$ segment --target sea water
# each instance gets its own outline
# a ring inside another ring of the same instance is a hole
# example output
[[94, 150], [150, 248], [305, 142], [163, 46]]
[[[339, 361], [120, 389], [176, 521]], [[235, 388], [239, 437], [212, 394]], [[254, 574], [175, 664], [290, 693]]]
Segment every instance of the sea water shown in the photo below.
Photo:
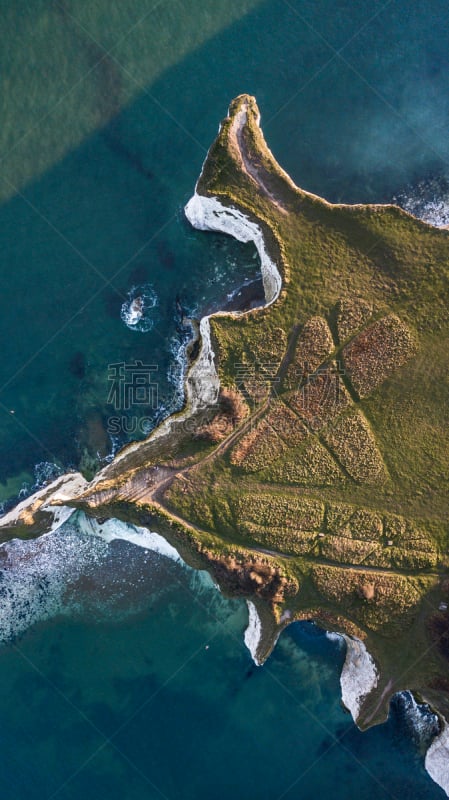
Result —
[[[301, 186], [335, 201], [398, 201], [437, 224], [447, 222], [448, 140], [448, 6], [438, 0], [426, 3], [308, 0], [127, 1], [79, 0], [17, 2], [1, 8], [2, 124], [0, 131], [1, 342], [0, 385], [0, 501], [7, 501], [72, 465], [92, 472], [126, 439], [140, 437], [182, 400], [183, 347], [191, 332], [181, 318], [218, 308], [235, 288], [258, 275], [256, 250], [220, 235], [195, 232], [182, 214], [229, 100], [244, 91], [257, 96], [266, 138], [278, 160]], [[289, 627], [264, 668], [253, 667], [243, 641], [248, 616], [245, 603], [223, 599], [209, 582], [172, 560], [119, 538], [108, 542], [70, 523], [55, 534], [33, 543], [15, 542], [2, 548], [0, 683], [2, 695], [2, 792], [7, 797], [88, 797], [107, 792], [111, 797], [314, 797], [321, 792], [333, 797], [442, 797], [422, 768], [426, 733], [418, 740], [406, 720], [417, 717], [407, 696], [395, 701], [388, 724], [361, 735], [339, 705], [339, 674], [343, 659], [342, 647], [308, 624]], [[138, 362], [151, 367], [158, 394], [146, 407], [128, 409], [112, 381], [118, 367]], [[128, 311], [134, 297], [146, 297], [143, 320], [130, 327]]]

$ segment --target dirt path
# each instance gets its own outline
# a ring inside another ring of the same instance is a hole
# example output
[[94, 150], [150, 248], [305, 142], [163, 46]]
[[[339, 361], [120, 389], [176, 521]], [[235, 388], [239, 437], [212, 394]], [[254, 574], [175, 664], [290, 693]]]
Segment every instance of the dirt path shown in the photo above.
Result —
[[230, 137], [240, 156], [241, 166], [242, 170], [254, 181], [261, 190], [282, 213], [287, 214], [288, 210], [281, 202], [268, 188], [262, 177], [262, 171], [252, 160], [246, 149], [243, 135], [243, 131], [247, 120], [247, 105], [245, 102], [239, 112], [234, 117], [230, 131]]

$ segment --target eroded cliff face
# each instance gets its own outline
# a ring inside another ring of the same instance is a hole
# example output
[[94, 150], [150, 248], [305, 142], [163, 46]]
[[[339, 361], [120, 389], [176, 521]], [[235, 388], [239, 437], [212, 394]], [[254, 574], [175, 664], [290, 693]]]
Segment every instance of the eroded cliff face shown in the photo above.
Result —
[[213, 573], [220, 585], [236, 595], [240, 594], [250, 598], [258, 597], [266, 601], [275, 609], [287, 602], [289, 596], [296, 595], [299, 587], [297, 581], [285, 574], [281, 566], [275, 564], [274, 560], [242, 552], [219, 556], [211, 550], [205, 549], [201, 551], [207, 560], [209, 568]]
[[82, 494], [89, 484], [80, 473], [74, 472], [59, 477], [20, 503], [12, 510], [0, 518], [0, 540], [4, 541], [17, 536], [26, 538], [35, 537], [41, 534], [58, 528], [70, 517], [75, 508], [70, 504], [76, 497]]

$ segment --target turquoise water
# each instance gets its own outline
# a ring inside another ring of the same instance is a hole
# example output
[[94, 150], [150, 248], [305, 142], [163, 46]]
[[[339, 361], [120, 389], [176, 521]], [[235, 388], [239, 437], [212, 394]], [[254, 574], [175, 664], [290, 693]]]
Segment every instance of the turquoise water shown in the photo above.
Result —
[[[231, 291], [257, 274], [255, 251], [222, 237], [190, 230], [182, 212], [231, 97], [243, 91], [257, 95], [267, 140], [279, 160], [299, 184], [334, 201], [385, 201], [398, 194], [405, 204], [424, 191], [424, 205], [441, 202], [438, 191], [448, 179], [448, 6], [437, 0], [425, 3], [310, 0], [123, 1], [111, 5], [103, 0], [0, 3], [1, 98], [0, 157], [1, 362], [0, 367], [0, 503], [49, 475], [52, 469], [80, 465], [91, 470], [129, 435], [109, 436], [108, 365], [140, 361], [157, 366], [158, 408], [130, 410], [149, 426], [178, 402], [183, 343], [189, 332], [180, 325], [179, 305], [194, 315], [220, 306]], [[338, 679], [344, 653], [311, 626], [292, 626], [282, 637], [266, 668], [254, 669], [241, 638], [248, 618], [243, 603], [230, 603], [181, 566], [122, 542], [92, 541], [68, 527], [55, 538], [3, 548], [1, 631], [6, 643], [0, 650], [2, 795], [8, 798], [97, 797], [100, 792], [119, 798], [165, 797], [306, 798], [322, 793], [334, 797], [443, 797], [423, 770], [423, 745], [411, 731], [406, 700], [398, 701], [387, 725], [361, 735], [340, 707]], [[144, 333], [126, 328], [120, 314], [131, 293], [156, 295]]]

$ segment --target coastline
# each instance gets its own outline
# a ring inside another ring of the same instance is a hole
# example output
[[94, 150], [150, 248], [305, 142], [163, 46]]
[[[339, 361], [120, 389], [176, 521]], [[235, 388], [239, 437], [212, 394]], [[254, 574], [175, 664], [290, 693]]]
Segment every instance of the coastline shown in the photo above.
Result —
[[259, 646], [261, 641], [262, 631], [262, 623], [257, 611], [255, 604], [251, 600], [247, 600], [248, 614], [249, 614], [248, 625], [244, 633], [244, 642], [249, 651], [256, 666], [261, 666], [262, 664], [257, 655]]
[[[242, 212], [233, 206], [225, 206], [218, 198], [201, 195], [196, 191], [186, 207], [186, 215], [193, 226], [200, 230], [208, 230], [226, 233], [243, 242], [253, 241], [259, 253], [266, 303], [264, 308], [275, 302], [282, 288], [282, 279], [274, 261], [270, 258], [262, 229]], [[228, 315], [239, 316], [239, 312], [218, 311], [202, 318], [199, 324], [200, 347], [197, 358], [188, 368], [184, 379], [185, 399], [183, 409], [176, 415], [170, 416], [156, 428], [145, 442], [137, 442], [127, 446], [113, 459], [115, 465], [150, 441], [154, 441], [170, 432], [173, 420], [186, 420], [199, 409], [216, 402], [219, 390], [219, 383], [210, 331], [210, 319], [215, 316]], [[363, 699], [377, 686], [378, 676], [374, 662], [363, 643], [357, 639], [341, 634], [347, 644], [347, 654], [340, 680], [343, 704], [347, 707], [356, 723]], [[257, 656], [263, 633], [263, 622], [253, 601], [247, 600], [249, 619], [244, 639], [256, 665], [264, 662]], [[436, 738], [429, 749], [425, 765], [430, 764], [429, 775], [449, 793], [449, 781], [443, 787], [441, 775], [443, 755], [449, 748], [449, 737], [446, 727], [440, 736]], [[55, 485], [55, 494], [44, 497], [48, 503], [61, 501], [64, 497], [59, 494]], [[94, 478], [88, 488], [93, 489], [98, 482], [104, 478], [105, 468]], [[33, 494], [27, 507], [32, 505], [37, 496]], [[51, 510], [55, 520], [60, 508]], [[43, 510], [49, 511], [47, 504], [42, 503]], [[440, 780], [435, 779], [434, 775], [440, 775]], [[82, 495], [84, 486], [78, 489]]]
[[[88, 483], [80, 472], [72, 472], [60, 476], [19, 503], [0, 518], [0, 531], [4, 528], [9, 528], [19, 523], [30, 524], [38, 517], [42, 519], [45, 529], [41, 533], [45, 533], [56, 530], [75, 512], [74, 508], [64, 504], [86, 488]], [[60, 504], [53, 506], [49, 505], [53, 502]]]
[[[184, 208], [186, 218], [196, 230], [224, 233], [243, 243], [253, 242], [259, 255], [265, 300], [264, 304], [245, 310], [217, 310], [200, 318], [198, 329], [200, 348], [197, 358], [187, 369], [183, 380], [185, 397], [183, 407], [177, 412], [170, 415], [155, 428], [145, 440], [126, 444], [114, 457], [112, 463], [116, 464], [138, 449], [148, 441], [154, 441], [169, 434], [174, 420], [178, 423], [185, 421], [199, 409], [212, 405], [216, 402], [219, 390], [219, 381], [215, 366], [215, 354], [212, 349], [210, 330], [210, 319], [219, 316], [228, 316], [237, 317], [253, 313], [256, 309], [266, 309], [277, 300], [282, 289], [282, 278], [274, 260], [270, 256], [261, 227], [251, 220], [239, 209], [223, 205], [218, 198], [199, 194], [197, 189], [203, 170], [202, 170], [193, 195]], [[96, 474], [89, 485], [93, 487], [102, 480], [106, 467]]]
[[449, 761], [449, 727], [445, 719], [442, 723], [442, 730], [440, 734], [435, 737], [427, 751], [425, 758], [425, 767], [432, 780], [440, 786], [449, 798], [449, 771], [448, 767]]
[[253, 241], [260, 257], [262, 277], [265, 295], [265, 307], [269, 306], [277, 300], [282, 287], [282, 278], [276, 265], [269, 255], [261, 228], [253, 222], [242, 212], [234, 207], [224, 206], [217, 197], [209, 197], [198, 194], [197, 189], [185, 208], [186, 217], [197, 230], [221, 232], [229, 235], [243, 243]]
[[[128, 443], [115, 454], [111, 462], [97, 473], [89, 483], [78, 473], [83, 482], [74, 485], [76, 496], [81, 495], [86, 487], [93, 488], [102, 481], [111, 464], [116, 465], [150, 441], [152, 442], [169, 434], [175, 419], [177, 423], [186, 421], [198, 410], [215, 404], [219, 393], [219, 380], [215, 365], [215, 354], [212, 347], [210, 329], [210, 319], [219, 316], [241, 316], [253, 313], [254, 308], [242, 311], [228, 310], [220, 310], [204, 316], [199, 321], [197, 334], [200, 344], [198, 356], [193, 363], [188, 366], [183, 380], [184, 388], [184, 403], [182, 408], [162, 421], [145, 440]], [[267, 308], [277, 300], [282, 288], [282, 278], [274, 261], [269, 254], [261, 228], [238, 209], [225, 206], [218, 198], [212, 198], [198, 194], [196, 187], [194, 194], [185, 207], [186, 217], [192, 226], [198, 230], [225, 233], [243, 243], [253, 242], [259, 255], [261, 267], [261, 273], [266, 303], [256, 308]], [[50, 507], [51, 502], [59, 502], [61, 498], [57, 490], [61, 482], [65, 482], [72, 473], [66, 473], [43, 489], [31, 495], [0, 518], [0, 530], [18, 521], [23, 508], [31, 508], [36, 500], [44, 493], [46, 498], [45, 512], [54, 516], [55, 521], [60, 512]], [[191, 342], [196, 341], [194, 335]]]
[[356, 725], [363, 701], [378, 684], [379, 675], [374, 661], [361, 640], [344, 634], [340, 634], [346, 643], [346, 655], [340, 678], [340, 682], [343, 705], [349, 710]]

